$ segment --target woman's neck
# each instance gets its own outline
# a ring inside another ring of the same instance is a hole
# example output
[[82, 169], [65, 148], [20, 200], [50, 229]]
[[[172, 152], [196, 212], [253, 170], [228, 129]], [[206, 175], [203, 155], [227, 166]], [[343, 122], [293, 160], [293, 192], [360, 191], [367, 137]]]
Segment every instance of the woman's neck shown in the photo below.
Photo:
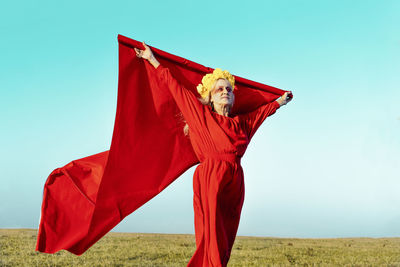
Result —
[[227, 116], [228, 118], [230, 114], [231, 106], [229, 105], [225, 105], [223, 104], [219, 105], [214, 103], [213, 105], [214, 107], [214, 111], [220, 115]]

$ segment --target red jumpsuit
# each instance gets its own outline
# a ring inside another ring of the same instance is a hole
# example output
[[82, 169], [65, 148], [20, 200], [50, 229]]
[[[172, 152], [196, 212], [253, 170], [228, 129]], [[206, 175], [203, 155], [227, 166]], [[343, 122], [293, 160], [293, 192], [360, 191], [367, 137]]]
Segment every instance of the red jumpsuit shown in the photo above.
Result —
[[280, 106], [277, 101], [264, 105], [252, 112], [242, 115], [231, 117], [220, 115], [212, 111], [209, 106], [201, 104], [194, 94], [176, 81], [170, 73], [169, 69], [160, 65], [156, 70], [159, 79], [167, 85], [189, 127], [189, 137], [194, 150], [200, 162], [195, 171], [193, 179], [194, 200], [194, 216], [196, 244], [196, 250], [188, 265], [197, 267], [210, 266], [226, 266], [230, 257], [239, 224], [240, 216], [244, 198], [244, 178], [240, 160], [244, 153], [250, 140], [257, 129], [267, 117], [273, 114]]

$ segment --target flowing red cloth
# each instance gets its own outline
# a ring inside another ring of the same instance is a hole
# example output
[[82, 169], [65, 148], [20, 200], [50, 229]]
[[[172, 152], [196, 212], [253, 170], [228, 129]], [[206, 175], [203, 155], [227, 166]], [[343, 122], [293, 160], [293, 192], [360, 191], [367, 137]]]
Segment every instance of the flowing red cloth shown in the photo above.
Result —
[[[62, 167], [54, 170], [49, 176], [44, 187], [41, 215], [36, 250], [48, 253], [52, 253], [65, 249], [79, 256], [114, 227], [125, 217], [140, 207], [163, 190], [189, 168], [203, 160], [200, 154], [195, 152], [192, 142], [183, 132], [184, 122], [182, 118], [187, 112], [171, 93], [171, 81], [179, 81], [179, 86], [186, 88], [198, 96], [195, 89], [205, 74], [214, 71], [212, 69], [152, 47], [152, 51], [162, 65], [156, 69], [146, 61], [135, 56], [133, 47], [144, 49], [141, 43], [129, 38], [119, 35], [119, 74], [117, 107], [113, 135], [110, 150], [73, 161]], [[275, 100], [285, 92], [282, 90], [235, 76], [237, 89], [233, 115], [250, 114], [254, 116]], [[192, 262], [205, 252], [197, 249]], [[196, 242], [199, 247], [197, 230], [200, 224], [195, 222], [196, 232]], [[187, 114], [185, 118], [191, 129], [192, 121]], [[236, 157], [227, 159], [230, 163], [236, 162]], [[228, 247], [234, 242], [228, 237]], [[256, 126], [250, 134], [249, 140], [254, 133]], [[198, 105], [191, 108], [193, 112]]]

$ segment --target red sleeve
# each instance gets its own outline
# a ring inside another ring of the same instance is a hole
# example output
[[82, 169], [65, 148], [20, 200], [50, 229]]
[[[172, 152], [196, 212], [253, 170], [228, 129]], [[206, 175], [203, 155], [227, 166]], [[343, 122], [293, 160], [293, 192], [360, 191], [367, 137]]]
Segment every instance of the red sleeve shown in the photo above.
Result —
[[185, 88], [173, 77], [168, 68], [163, 66], [160, 64], [156, 69], [156, 71], [159, 81], [164, 83], [169, 89], [178, 107], [182, 113], [184, 118], [188, 124], [190, 128], [194, 129], [198, 127], [195, 127], [204, 120], [204, 106], [191, 91]]
[[249, 137], [249, 139], [251, 139], [257, 130], [266, 118], [274, 114], [276, 111], [280, 106], [280, 105], [277, 101], [273, 101], [273, 102], [260, 106], [260, 107], [253, 111], [244, 115], [243, 114], [244, 122], [244, 127], [246, 130]]

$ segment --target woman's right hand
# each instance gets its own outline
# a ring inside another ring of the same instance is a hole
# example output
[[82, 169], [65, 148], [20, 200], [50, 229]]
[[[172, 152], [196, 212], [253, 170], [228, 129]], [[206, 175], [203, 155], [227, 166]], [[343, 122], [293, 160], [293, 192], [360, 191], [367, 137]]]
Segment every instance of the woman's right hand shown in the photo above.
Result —
[[141, 50], [137, 48], [134, 48], [137, 57], [142, 58], [149, 60], [154, 56], [149, 46], [146, 45], [143, 40], [143, 42], [142, 43], [145, 48], [145, 50]]
[[139, 58], [143, 58], [147, 60], [156, 68], [161, 64], [156, 60], [156, 59], [153, 54], [149, 46], [147, 46], [143, 41], [142, 43], [145, 48], [145, 50], [141, 50], [137, 48], [134, 48], [135, 52], [136, 52], [136, 56]]

